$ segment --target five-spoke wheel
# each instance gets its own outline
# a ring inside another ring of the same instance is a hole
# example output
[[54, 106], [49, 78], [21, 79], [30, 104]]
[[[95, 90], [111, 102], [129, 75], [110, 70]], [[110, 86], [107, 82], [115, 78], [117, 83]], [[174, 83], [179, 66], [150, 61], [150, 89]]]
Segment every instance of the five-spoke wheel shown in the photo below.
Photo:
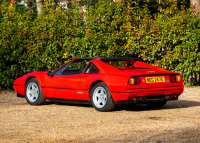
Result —
[[28, 97], [29, 101], [34, 102], [38, 99], [39, 93], [39, 89], [36, 83], [34, 82], [32, 82], [28, 84], [26, 91], [27, 99]]
[[101, 111], [109, 111], [114, 109], [115, 105], [110, 93], [109, 89], [105, 83], [103, 82], [99, 82], [101, 83], [97, 83], [94, 87], [93, 86], [90, 92], [90, 98], [93, 106], [96, 110]]
[[105, 106], [107, 99], [107, 94], [104, 88], [102, 87], [97, 87], [94, 92], [93, 95], [93, 101], [96, 107], [97, 106], [99, 108], [103, 108], [101, 107]]
[[29, 104], [34, 105], [39, 105], [44, 103], [45, 102], [45, 98], [42, 93], [41, 88], [37, 79], [35, 78], [33, 78], [29, 80], [26, 84], [26, 92], [25, 90], [26, 95], [26, 99]]

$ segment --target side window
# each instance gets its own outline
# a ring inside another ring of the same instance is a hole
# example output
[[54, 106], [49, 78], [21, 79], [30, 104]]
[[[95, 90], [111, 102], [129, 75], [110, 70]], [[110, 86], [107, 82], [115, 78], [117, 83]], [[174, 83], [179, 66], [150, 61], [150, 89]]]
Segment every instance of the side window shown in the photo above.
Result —
[[66, 68], [62, 71], [61, 75], [68, 75], [81, 74], [88, 63], [89, 61], [90, 60], [92, 59], [84, 60], [80, 59], [81, 60], [77, 60], [73, 62], [66, 66]]
[[81, 74], [86, 66], [89, 62], [91, 59], [78, 59], [76, 60], [75, 60], [65, 65], [59, 69], [53, 74], [55, 75], [68, 75]]
[[90, 63], [87, 67], [84, 73], [99, 73], [99, 69], [92, 63]]
[[64, 65], [64, 66], [57, 70], [54, 74], [55, 75], [60, 75], [62, 72], [66, 67], [66, 65]]

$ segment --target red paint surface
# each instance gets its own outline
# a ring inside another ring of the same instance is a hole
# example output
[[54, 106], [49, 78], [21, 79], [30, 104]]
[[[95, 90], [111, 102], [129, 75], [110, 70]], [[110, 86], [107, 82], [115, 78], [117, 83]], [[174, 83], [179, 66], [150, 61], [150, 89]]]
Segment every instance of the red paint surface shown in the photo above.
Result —
[[[89, 92], [91, 88], [92, 83], [99, 81], [105, 82], [109, 88], [111, 92], [112, 97], [114, 101], [127, 100], [131, 100], [135, 97], [145, 96], [168, 95], [175, 95], [179, 96], [183, 91], [183, 81], [178, 83], [174, 83], [170, 82], [169, 77], [172, 74], [178, 74], [182, 76], [178, 73], [171, 72], [136, 60], [132, 60], [136, 68], [131, 70], [122, 70], [118, 69], [100, 61], [100, 57], [90, 61], [99, 69], [100, 73], [88, 74], [64, 75], [56, 75], [52, 77], [48, 76], [46, 72], [35, 72], [27, 74], [15, 80], [13, 84], [15, 90], [17, 94], [25, 95], [25, 86], [28, 79], [34, 77], [39, 81], [43, 94], [46, 97], [69, 99], [86, 100], [90, 100]], [[155, 77], [158, 76], [164, 76], [166, 82], [160, 83], [146, 83], [145, 77]], [[138, 85], [129, 85], [128, 82], [129, 78], [133, 76], [137, 76], [141, 79], [141, 83]], [[149, 68], [147, 69], [140, 69], [142, 68]]]

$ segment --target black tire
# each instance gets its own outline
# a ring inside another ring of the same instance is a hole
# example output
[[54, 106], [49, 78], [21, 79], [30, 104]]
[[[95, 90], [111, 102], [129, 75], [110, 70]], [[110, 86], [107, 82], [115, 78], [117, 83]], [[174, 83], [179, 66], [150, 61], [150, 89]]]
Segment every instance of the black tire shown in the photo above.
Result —
[[45, 103], [46, 99], [43, 95], [40, 85], [37, 79], [35, 78], [30, 79], [26, 84], [25, 89], [25, 95], [27, 102], [31, 105], [41, 105]]
[[168, 101], [162, 101], [158, 102], [152, 102], [146, 103], [147, 106], [151, 108], [157, 108], [158, 109], [163, 107], [167, 102]]
[[[110, 111], [114, 109], [115, 105], [113, 100], [109, 89], [107, 85], [103, 82], [100, 82], [98, 83], [93, 87], [92, 88], [90, 91], [90, 96], [91, 102], [94, 108], [98, 111], [103, 112]], [[101, 96], [99, 99], [97, 96], [97, 94]], [[104, 101], [102, 102], [102, 104], [100, 100]], [[100, 90], [102, 91], [97, 91]], [[103, 92], [102, 94], [100, 93]]]

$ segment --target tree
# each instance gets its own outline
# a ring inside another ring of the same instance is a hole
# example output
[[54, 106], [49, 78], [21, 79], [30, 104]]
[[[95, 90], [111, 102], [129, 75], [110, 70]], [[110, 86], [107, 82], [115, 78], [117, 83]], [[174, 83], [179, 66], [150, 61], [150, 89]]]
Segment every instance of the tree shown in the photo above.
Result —
[[36, 0], [37, 14], [40, 15], [41, 14], [42, 6], [43, 8], [43, 3], [42, 2], [44, 1], [40, 0]]

